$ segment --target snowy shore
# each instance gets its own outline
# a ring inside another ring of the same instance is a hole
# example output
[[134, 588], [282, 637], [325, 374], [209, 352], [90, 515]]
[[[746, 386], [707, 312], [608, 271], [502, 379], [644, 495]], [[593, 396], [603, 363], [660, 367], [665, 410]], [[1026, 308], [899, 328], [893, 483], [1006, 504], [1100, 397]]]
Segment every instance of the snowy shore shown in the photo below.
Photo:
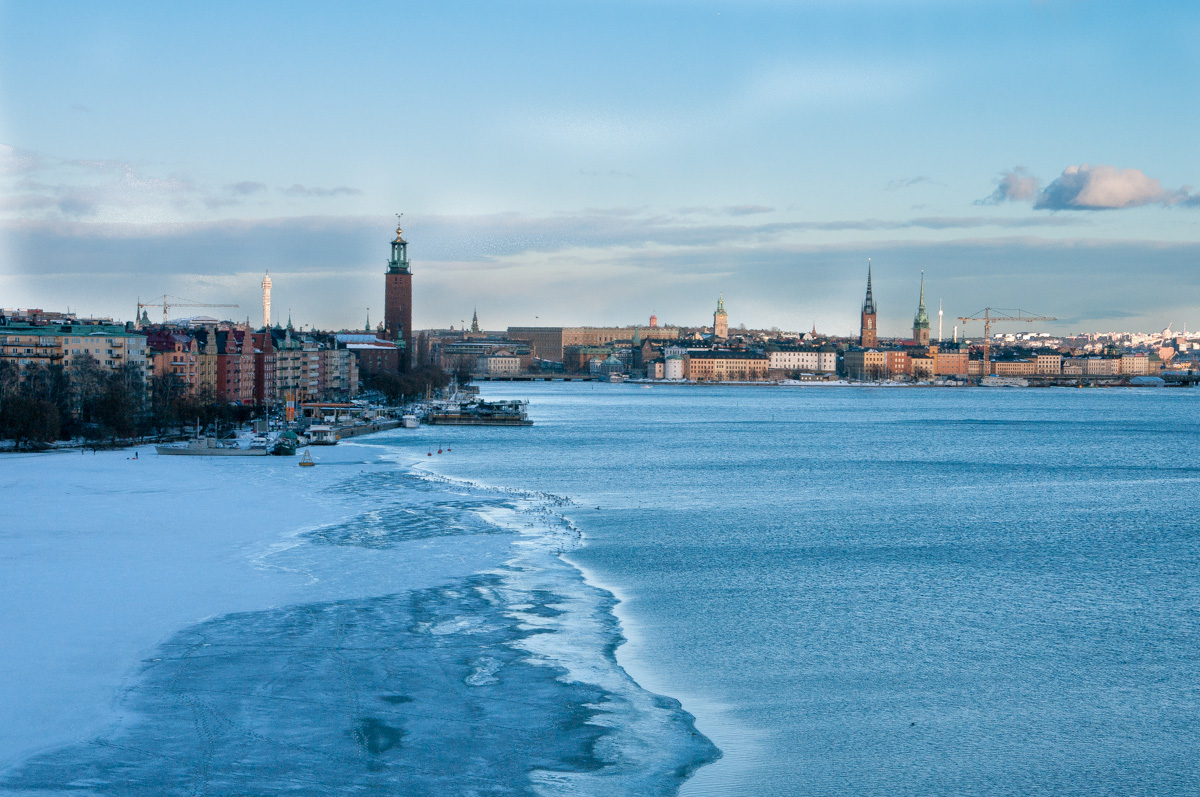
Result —
[[6, 521], [0, 533], [0, 724], [0, 794], [66, 792], [89, 794], [264, 793], [323, 794], [378, 789], [403, 793], [671, 794], [691, 770], [718, 754], [675, 701], [645, 692], [616, 665], [614, 652], [621, 639], [610, 595], [591, 586], [556, 554], [578, 543], [555, 498], [489, 491], [420, 474], [412, 466], [425, 453], [420, 431], [384, 433], [313, 452], [319, 467], [298, 469], [294, 458], [223, 459], [156, 457], [151, 450], [13, 455], [0, 459], [0, 499]]

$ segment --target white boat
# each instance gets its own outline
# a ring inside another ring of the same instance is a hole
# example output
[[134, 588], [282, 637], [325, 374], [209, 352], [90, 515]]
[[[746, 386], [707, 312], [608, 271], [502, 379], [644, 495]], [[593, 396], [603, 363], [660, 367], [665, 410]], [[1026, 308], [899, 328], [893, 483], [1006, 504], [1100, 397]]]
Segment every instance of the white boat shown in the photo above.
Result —
[[982, 379], [980, 385], [986, 387], [1029, 387], [1029, 381], [1023, 378], [1016, 377], [986, 376]]
[[625, 381], [625, 375], [618, 373], [609, 373], [603, 377], [603, 381], [611, 383], [621, 383]]
[[308, 428], [307, 433], [308, 441], [310, 445], [334, 445], [339, 441], [339, 436], [332, 426], [324, 425], [313, 425]]
[[408, 429], [417, 428], [419, 425], [419, 420], [417, 416], [413, 414], [404, 414], [401, 419], [401, 427]]

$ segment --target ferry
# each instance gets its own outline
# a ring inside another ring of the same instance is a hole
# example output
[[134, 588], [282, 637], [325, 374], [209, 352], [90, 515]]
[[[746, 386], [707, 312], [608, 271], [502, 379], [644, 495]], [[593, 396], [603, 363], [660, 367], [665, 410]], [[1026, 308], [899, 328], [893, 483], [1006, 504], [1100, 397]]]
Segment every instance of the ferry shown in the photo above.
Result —
[[980, 384], [984, 387], [1029, 387], [1030, 384], [1028, 380], [1020, 377], [1005, 377], [991, 375], [982, 378]]
[[467, 402], [447, 405], [430, 410], [424, 421], [431, 425], [477, 425], [500, 426], [533, 426], [533, 421], [528, 418], [525, 408], [528, 402], [516, 400], [491, 402], [480, 400], [474, 400]]

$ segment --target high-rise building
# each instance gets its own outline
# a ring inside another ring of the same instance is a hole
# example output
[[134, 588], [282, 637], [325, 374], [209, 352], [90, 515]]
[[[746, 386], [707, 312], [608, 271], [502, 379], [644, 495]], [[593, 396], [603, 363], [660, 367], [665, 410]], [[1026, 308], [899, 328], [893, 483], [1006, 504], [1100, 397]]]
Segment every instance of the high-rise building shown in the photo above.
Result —
[[402, 236], [402, 230], [398, 224], [395, 238], [391, 244], [391, 254], [385, 278], [385, 294], [384, 331], [386, 340], [403, 344], [403, 349], [400, 353], [400, 370], [404, 371], [408, 369], [412, 350], [412, 278], [407, 257], [407, 243]]
[[269, 330], [271, 321], [271, 296], [272, 282], [269, 276], [269, 271], [267, 271], [261, 284], [262, 290], [263, 326]]
[[874, 348], [878, 342], [877, 317], [877, 309], [873, 296], [872, 285], [871, 262], [868, 258], [868, 278], [865, 298], [862, 308], [860, 331], [860, 345], [864, 348]]
[[716, 310], [714, 314], [713, 328], [715, 338], [724, 339], [728, 337], [728, 320], [723, 301], [723, 294], [719, 296]]
[[913, 339], [916, 344], [920, 346], [930, 346], [930, 321], [926, 311], [924, 300], [923, 273], [922, 269], [921, 276], [921, 280], [920, 297], [918, 310], [914, 318], [913, 331]]

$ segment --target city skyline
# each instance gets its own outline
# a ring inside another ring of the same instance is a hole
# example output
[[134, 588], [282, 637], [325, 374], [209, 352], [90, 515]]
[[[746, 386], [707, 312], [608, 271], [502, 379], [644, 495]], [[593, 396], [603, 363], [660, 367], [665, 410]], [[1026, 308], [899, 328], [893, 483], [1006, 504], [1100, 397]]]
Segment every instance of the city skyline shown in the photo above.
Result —
[[181, 12], [132, 4], [114, 9], [71, 8], [72, 26], [59, 25], [60, 7], [8, 4], [3, 9], [0, 291], [5, 306], [64, 307], [125, 318], [136, 298], [168, 293], [204, 302], [235, 302], [254, 317], [264, 271], [272, 273], [276, 318], [290, 310], [321, 328], [358, 327], [365, 315], [384, 316], [378, 288], [393, 212], [403, 211], [411, 251], [416, 328], [455, 324], [475, 305], [489, 326], [622, 323], [654, 314], [677, 323], [703, 323], [719, 294], [729, 303], [732, 324], [855, 335], [866, 258], [873, 258], [881, 335], [900, 335], [912, 322], [919, 273], [926, 271], [928, 301], [942, 300], [948, 319], [990, 306], [1023, 308], [1062, 319], [1046, 329], [1062, 332], [1197, 326], [1200, 238], [1196, 228], [1200, 164], [1188, 132], [1195, 128], [1200, 14], [1184, 3], [1151, 3], [1133, 13], [1116, 3], [899, 2], [718, 4], [666, 2], [403, 9], [374, 3], [348, 10], [213, 6]]

